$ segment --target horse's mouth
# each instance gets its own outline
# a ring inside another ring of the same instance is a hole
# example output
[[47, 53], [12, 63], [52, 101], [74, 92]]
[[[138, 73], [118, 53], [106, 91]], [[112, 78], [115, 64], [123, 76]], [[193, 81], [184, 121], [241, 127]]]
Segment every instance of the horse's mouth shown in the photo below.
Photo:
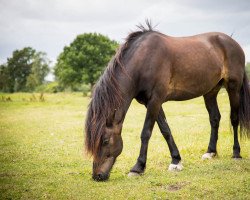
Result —
[[109, 174], [105, 173], [100, 173], [92, 176], [93, 180], [98, 181], [105, 181], [109, 179]]

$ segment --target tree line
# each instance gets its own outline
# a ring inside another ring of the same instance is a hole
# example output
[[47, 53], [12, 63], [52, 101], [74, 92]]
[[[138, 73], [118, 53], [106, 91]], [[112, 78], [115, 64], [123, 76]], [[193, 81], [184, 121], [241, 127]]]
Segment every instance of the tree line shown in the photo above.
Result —
[[[96, 33], [86, 33], [78, 35], [70, 45], [64, 47], [62, 52], [58, 56], [55, 66], [50, 67], [51, 62], [47, 57], [46, 53], [38, 51], [30, 47], [25, 47], [19, 50], [15, 50], [10, 58], [8, 58], [6, 63], [0, 65], [0, 92], [31, 92], [35, 91], [42, 92], [56, 92], [68, 90], [73, 91], [81, 91], [85, 93], [90, 91], [114, 54], [118, 46], [118, 42], [110, 39], [106, 36]], [[51, 82], [46, 81], [45, 78], [50, 72], [51, 68], [53, 73], [55, 76], [55, 81]], [[250, 63], [247, 63], [246, 68], [249, 79], [250, 77]]]
[[0, 90], [4, 92], [9, 92], [32, 91], [38, 86], [42, 84], [44, 81], [45, 76], [49, 73], [49, 61], [46, 56], [46, 54], [42, 52], [38, 52], [30, 47], [26, 47], [20, 50], [15, 50], [10, 58], [7, 59], [7, 63], [0, 65]]
[[[50, 67], [51, 62], [47, 57], [46, 53], [44, 52], [37, 51], [31, 47], [25, 47], [19, 50], [15, 50], [10, 58], [7, 58], [7, 62], [0, 65], [0, 92], [31, 92], [35, 91], [50, 92], [55, 92], [67, 90], [76, 91], [82, 91], [86, 92], [90, 91], [114, 54], [118, 46], [118, 42], [110, 39], [106, 36], [96, 33], [86, 33], [78, 35], [70, 45], [64, 47], [62, 52], [60, 53], [54, 66]], [[55, 76], [55, 82], [46, 82], [45, 77], [49, 74], [50, 70]]]

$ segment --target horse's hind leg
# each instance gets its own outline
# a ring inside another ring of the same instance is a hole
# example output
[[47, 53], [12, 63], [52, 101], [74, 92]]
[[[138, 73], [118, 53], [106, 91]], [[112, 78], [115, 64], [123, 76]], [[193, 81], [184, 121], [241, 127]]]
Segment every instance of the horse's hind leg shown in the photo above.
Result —
[[161, 106], [161, 108], [157, 119], [157, 122], [161, 132], [167, 143], [169, 148], [172, 160], [171, 165], [170, 163], [169, 169], [170, 171], [175, 170], [182, 170], [182, 166], [180, 162], [181, 160], [181, 159], [178, 148], [177, 147], [172, 136], [170, 129], [167, 123], [165, 115], [163, 110]]
[[234, 137], [233, 154], [232, 158], [242, 158], [240, 154], [240, 147], [238, 139], [238, 133], [239, 117], [238, 112], [239, 114], [240, 96], [240, 85], [235, 81], [229, 81], [226, 86], [226, 88], [228, 92], [230, 104], [231, 110], [230, 117], [232, 126], [233, 126]]
[[219, 124], [221, 116], [218, 108], [217, 99], [217, 95], [221, 87], [221, 86], [220, 82], [215, 88], [205, 95], [204, 94], [204, 99], [207, 110], [209, 114], [210, 123], [211, 127], [211, 131], [210, 140], [207, 152], [202, 157], [202, 159], [210, 159], [214, 156], [216, 155], [217, 151], [216, 149], [218, 137], [218, 132]]

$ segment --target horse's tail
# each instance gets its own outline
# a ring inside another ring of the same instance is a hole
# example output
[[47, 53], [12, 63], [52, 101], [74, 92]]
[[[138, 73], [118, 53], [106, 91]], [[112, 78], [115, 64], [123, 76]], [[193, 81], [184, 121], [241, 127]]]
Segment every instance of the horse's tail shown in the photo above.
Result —
[[245, 71], [244, 75], [243, 82], [240, 93], [240, 101], [239, 114], [240, 132], [241, 137], [244, 136], [248, 138], [250, 138], [250, 89], [249, 82]]

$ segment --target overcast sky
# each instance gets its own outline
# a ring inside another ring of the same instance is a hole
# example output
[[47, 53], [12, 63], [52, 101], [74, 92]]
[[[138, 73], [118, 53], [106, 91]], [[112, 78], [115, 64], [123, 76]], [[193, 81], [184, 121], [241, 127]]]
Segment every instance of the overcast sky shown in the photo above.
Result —
[[67, 0], [0, 0], [0, 63], [6, 62], [7, 57], [11, 56], [13, 50], [22, 48], [29, 45], [39, 51], [43, 51], [47, 53], [49, 59], [54, 62], [65, 45], [69, 45], [77, 35], [87, 32], [96, 32], [104, 34], [113, 39], [121, 43], [131, 30], [135, 30], [135, 25], [144, 22], [146, 18], [151, 19], [157, 30], [171, 36], [183, 36], [212, 31], [219, 31], [231, 35], [233, 32], [233, 38], [238, 41], [243, 48], [245, 52], [247, 60], [250, 61], [250, 0]]

